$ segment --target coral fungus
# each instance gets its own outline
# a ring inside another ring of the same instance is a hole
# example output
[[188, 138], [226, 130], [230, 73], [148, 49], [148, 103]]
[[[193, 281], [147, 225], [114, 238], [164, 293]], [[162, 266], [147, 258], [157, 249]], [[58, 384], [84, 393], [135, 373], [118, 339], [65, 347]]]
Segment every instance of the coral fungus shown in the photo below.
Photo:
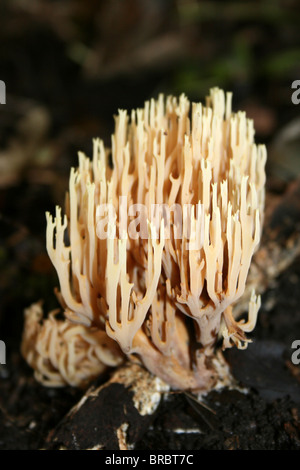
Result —
[[[95, 364], [119, 365], [121, 350], [129, 359], [137, 356], [147, 369], [176, 389], [208, 390], [216, 383], [218, 374], [214, 365], [215, 347], [218, 337], [223, 335], [223, 347], [246, 347], [248, 340], [245, 334], [254, 328], [261, 299], [253, 293], [250, 300], [248, 322], [237, 321], [232, 313], [232, 305], [243, 295], [252, 256], [260, 240], [264, 206], [266, 146], [255, 144], [253, 122], [242, 112], [233, 113], [231, 109], [231, 94], [213, 87], [205, 105], [190, 102], [183, 94], [180, 98], [159, 96], [157, 101], [146, 102], [144, 108], [132, 112], [120, 111], [116, 118], [111, 150], [112, 168], [102, 141], [95, 139], [92, 161], [79, 152], [79, 168], [71, 170], [65, 216], [58, 207], [55, 218], [47, 212], [47, 250], [57, 272], [60, 286], [58, 298], [64, 310], [65, 320], [59, 327], [53, 315], [39, 327], [57, 331], [55, 339], [45, 340], [45, 333], [28, 334], [26, 330], [38, 320], [31, 318], [26, 319], [22, 353], [42, 377], [45, 373], [45, 361], [57, 371], [51, 383], [59, 383], [57, 375], [66, 375], [66, 368], [60, 368], [59, 336], [70, 342], [74, 336], [89, 345], [80, 347], [80, 354], [85, 355], [85, 370], [90, 369], [92, 378], [97, 368]], [[69, 345], [62, 354], [69, 355], [69, 365], [74, 362], [72, 384], [81, 383], [81, 372], [76, 367], [77, 355]], [[111, 348], [109, 359], [90, 338], [99, 333], [107, 348]]]

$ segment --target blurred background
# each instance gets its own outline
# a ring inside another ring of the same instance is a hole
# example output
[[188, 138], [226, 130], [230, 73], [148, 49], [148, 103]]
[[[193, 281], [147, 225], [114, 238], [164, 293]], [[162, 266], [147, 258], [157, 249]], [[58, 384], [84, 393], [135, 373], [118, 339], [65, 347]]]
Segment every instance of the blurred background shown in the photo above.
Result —
[[200, 1], [192, 0], [84, 0], [0, 0], [0, 79], [6, 83], [6, 104], [0, 106], [0, 339], [5, 340], [9, 349], [18, 351], [22, 324], [23, 308], [43, 297], [46, 310], [57, 305], [52, 291], [56, 283], [56, 276], [45, 251], [45, 210], [53, 211], [55, 204], [63, 204], [70, 166], [77, 166], [77, 151], [82, 150], [91, 155], [93, 137], [101, 137], [109, 147], [113, 127], [113, 116], [120, 107], [129, 109], [144, 105], [144, 101], [163, 92], [167, 94], [185, 93], [192, 100], [203, 100], [211, 87], [218, 86], [234, 92], [233, 108], [246, 110], [255, 122], [257, 141], [268, 144], [268, 186], [276, 189], [298, 177], [300, 168], [300, 107], [291, 103], [292, 81], [300, 79], [299, 0]]

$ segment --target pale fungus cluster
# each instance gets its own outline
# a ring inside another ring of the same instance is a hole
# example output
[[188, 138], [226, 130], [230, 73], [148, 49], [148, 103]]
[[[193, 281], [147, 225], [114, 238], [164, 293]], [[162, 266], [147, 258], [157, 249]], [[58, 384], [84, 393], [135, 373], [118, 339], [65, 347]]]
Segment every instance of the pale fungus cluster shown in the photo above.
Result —
[[64, 216], [58, 206], [54, 218], [47, 212], [47, 250], [58, 276], [60, 286], [57, 295], [64, 313], [64, 319], [57, 319], [54, 312], [42, 321], [41, 307], [35, 304], [26, 311], [22, 350], [24, 356], [35, 370], [37, 379], [50, 385], [70, 384], [81, 385], [96, 377], [105, 367], [118, 366], [123, 360], [136, 358], [151, 372], [175, 389], [208, 390], [216, 383], [218, 373], [214, 366], [215, 346], [218, 338], [223, 337], [223, 347], [245, 348], [249, 340], [246, 336], [255, 326], [260, 299], [253, 293], [250, 299], [248, 321], [235, 320], [231, 307], [244, 293], [251, 260], [260, 240], [264, 210], [266, 146], [255, 144], [253, 122], [242, 112], [233, 113], [231, 107], [232, 94], [213, 87], [204, 107], [201, 103], [192, 103], [182, 94], [180, 98], [159, 96], [158, 100], [146, 102], [144, 108], [132, 112], [118, 111], [110, 152], [101, 141], [95, 139], [92, 160], [79, 152], [79, 167], [71, 171]]

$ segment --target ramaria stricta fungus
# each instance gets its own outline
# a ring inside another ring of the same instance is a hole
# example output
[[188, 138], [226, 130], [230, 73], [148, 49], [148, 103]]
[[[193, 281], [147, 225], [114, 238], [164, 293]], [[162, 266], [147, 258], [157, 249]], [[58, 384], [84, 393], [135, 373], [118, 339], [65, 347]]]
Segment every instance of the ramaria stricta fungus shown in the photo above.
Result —
[[[253, 292], [250, 300], [248, 320], [236, 321], [231, 307], [244, 293], [249, 266], [260, 239], [264, 207], [266, 146], [255, 144], [253, 122], [242, 112], [233, 113], [231, 109], [232, 94], [213, 87], [205, 105], [192, 103], [183, 95], [178, 98], [160, 96], [129, 115], [121, 110], [116, 118], [111, 150], [112, 168], [109, 164], [109, 154], [101, 140], [94, 140], [93, 160], [79, 152], [79, 168], [71, 170], [65, 216], [58, 207], [55, 218], [47, 212], [47, 250], [58, 275], [60, 289], [57, 295], [64, 312], [65, 320], [57, 320], [54, 312], [41, 323], [40, 307], [36, 305], [27, 310], [22, 348], [24, 356], [36, 371], [37, 378], [50, 385], [68, 383], [79, 385], [93, 378], [106, 366], [118, 366], [124, 357], [139, 359], [148, 370], [175, 389], [210, 390], [218, 380], [215, 348], [218, 338], [223, 337], [223, 347], [245, 348], [249, 340], [246, 336], [255, 326], [260, 300]], [[70, 239], [66, 243], [66, 230]]]

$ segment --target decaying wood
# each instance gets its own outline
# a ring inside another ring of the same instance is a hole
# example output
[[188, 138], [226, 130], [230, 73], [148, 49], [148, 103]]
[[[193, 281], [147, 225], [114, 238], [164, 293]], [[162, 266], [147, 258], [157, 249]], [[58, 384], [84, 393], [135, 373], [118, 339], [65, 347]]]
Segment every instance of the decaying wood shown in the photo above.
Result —
[[158, 378], [153, 376], [141, 366], [131, 363], [115, 371], [108, 382], [98, 387], [93, 386], [84, 394], [82, 398], [70, 411], [58, 426], [48, 435], [46, 449], [89, 450], [129, 450], [149, 427], [164, 393], [170, 388]]

